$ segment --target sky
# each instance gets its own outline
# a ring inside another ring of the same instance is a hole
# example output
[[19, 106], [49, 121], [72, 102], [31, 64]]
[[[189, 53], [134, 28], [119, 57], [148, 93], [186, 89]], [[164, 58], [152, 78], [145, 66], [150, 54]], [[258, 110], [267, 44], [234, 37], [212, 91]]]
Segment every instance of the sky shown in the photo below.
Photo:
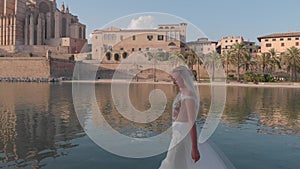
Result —
[[[190, 23], [190, 25], [201, 30], [201, 34], [196, 34], [189, 36], [188, 41], [200, 38], [196, 36], [206, 36], [211, 40], [216, 41], [226, 36], [243, 36], [245, 40], [248, 40], [257, 42], [257, 37], [274, 33], [293, 31], [300, 31], [300, 1], [294, 0], [247, 0], [249, 1], [241, 0], [171, 0], [111, 0], [107, 1], [95, 0], [57, 0], [57, 5], [59, 9], [62, 3], [68, 4], [71, 13], [78, 16], [81, 23], [87, 24], [87, 34], [91, 34], [94, 30], [103, 28], [107, 24], [119, 18], [137, 13], [150, 12], [165, 13], [182, 18]], [[130, 18], [131, 22], [126, 25], [132, 28], [137, 25], [148, 22], [148, 26], [154, 23], [155, 17], [148, 13], [141, 18]], [[139, 20], [143, 20], [138, 23], [133, 22]], [[171, 20], [166, 22], [175, 22]]]

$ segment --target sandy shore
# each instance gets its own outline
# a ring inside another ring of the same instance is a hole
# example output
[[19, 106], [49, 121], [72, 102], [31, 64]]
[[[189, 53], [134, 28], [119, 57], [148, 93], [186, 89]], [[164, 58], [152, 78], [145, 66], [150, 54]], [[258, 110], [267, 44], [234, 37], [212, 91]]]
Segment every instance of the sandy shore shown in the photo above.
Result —
[[[216, 82], [212, 83], [206, 82], [202, 82], [200, 83], [196, 83], [197, 85], [202, 86], [208, 86], [212, 85], [217, 86], [222, 86], [226, 85], [228, 87], [253, 87], [257, 88], [259, 87], [278, 88], [300, 88], [300, 83], [287, 82], [277, 83], [262, 83], [256, 84], [249, 82], [251, 83], [246, 83], [232, 82], [228, 83], [222, 82]], [[124, 80], [114, 80], [113, 82], [118, 83], [124, 83], [143, 84], [156, 84], [167, 85], [174, 84], [171, 82], [167, 82], [163, 81], [159, 82], [143, 81], [138, 82], [134, 81]], [[77, 80], [71, 81], [61, 81], [64, 83], [94, 83], [99, 84], [104, 83], [102, 84], [108, 83], [112, 83], [112, 81], [113, 80], [107, 79], [100, 79], [102, 80], [90, 81], [86, 80], [80, 81], [75, 81]]]

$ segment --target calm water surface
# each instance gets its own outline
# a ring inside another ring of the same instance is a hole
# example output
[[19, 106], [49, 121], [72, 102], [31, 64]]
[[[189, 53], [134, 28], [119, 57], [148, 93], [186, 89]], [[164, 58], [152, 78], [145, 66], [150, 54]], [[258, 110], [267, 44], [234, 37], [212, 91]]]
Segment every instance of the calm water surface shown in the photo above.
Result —
[[[154, 169], [158, 167], [166, 154], [144, 159], [130, 159], [117, 156], [107, 152], [95, 144], [85, 133], [79, 122], [73, 106], [72, 95], [72, 84], [54, 84], [0, 83], [0, 168], [20, 168], [79, 169], [83, 168], [92, 169], [128, 169], [137, 168]], [[278, 88], [254, 88], [230, 87], [227, 91], [227, 103], [220, 125], [210, 140], [218, 151], [222, 151], [237, 169], [300, 169], [300, 89]], [[95, 93], [99, 107], [105, 118], [113, 128], [125, 135], [138, 137], [137, 133], [147, 136], [153, 136], [166, 130], [171, 125], [170, 108], [177, 91], [171, 85], [154, 85], [136, 84], [130, 86], [130, 95], [132, 103], [139, 111], [147, 110], [150, 106], [148, 99], [150, 90], [157, 89], [165, 90], [168, 100], [167, 109], [160, 118], [150, 124], [135, 124], [122, 117], [116, 110], [112, 101], [109, 84], [97, 84]], [[203, 123], [210, 107], [210, 87], [201, 85], [200, 89], [201, 97], [201, 108], [198, 119], [199, 127]], [[96, 117], [80, 114], [88, 119]]]

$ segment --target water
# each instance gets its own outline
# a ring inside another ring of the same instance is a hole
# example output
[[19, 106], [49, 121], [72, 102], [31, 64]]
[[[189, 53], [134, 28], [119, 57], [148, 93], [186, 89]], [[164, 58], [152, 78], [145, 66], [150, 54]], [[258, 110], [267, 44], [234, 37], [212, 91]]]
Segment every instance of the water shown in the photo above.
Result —
[[[73, 105], [71, 84], [56, 84], [0, 83], [0, 168], [45, 168], [74, 169], [89, 168], [105, 169], [158, 168], [166, 153], [154, 157], [143, 159], [130, 159], [117, 156], [106, 151], [95, 144], [85, 133], [77, 118]], [[226, 107], [220, 124], [210, 141], [216, 148], [223, 152], [237, 169], [263, 169], [267, 168], [278, 169], [300, 169], [300, 89], [278, 88], [256, 88], [228, 87]], [[99, 107], [109, 124], [121, 133], [133, 137], [152, 136], [162, 132], [171, 125], [170, 112], [172, 101], [176, 95], [176, 90], [170, 85], [149, 85], [143, 84], [130, 86], [130, 95], [132, 103], [138, 110], [143, 111], [151, 107], [148, 100], [149, 92], [154, 89], [160, 89], [166, 92], [168, 100], [166, 110], [159, 119], [150, 124], [134, 124], [117, 113], [112, 101], [109, 84], [97, 84], [95, 92]], [[198, 118], [200, 124], [205, 119], [210, 106], [210, 87], [201, 85], [200, 89], [201, 97], [201, 113]], [[87, 121], [91, 118], [97, 124], [96, 117], [82, 114]]]

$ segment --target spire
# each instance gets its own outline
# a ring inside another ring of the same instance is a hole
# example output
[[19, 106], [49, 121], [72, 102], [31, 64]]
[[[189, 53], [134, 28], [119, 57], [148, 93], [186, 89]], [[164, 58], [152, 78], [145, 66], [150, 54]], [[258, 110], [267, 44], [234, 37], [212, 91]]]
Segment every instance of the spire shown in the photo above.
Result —
[[66, 9], [66, 13], [69, 13], [69, 6], [67, 4]]
[[61, 7], [61, 12], [63, 12], [64, 14], [65, 10], [65, 8], [64, 1]]

